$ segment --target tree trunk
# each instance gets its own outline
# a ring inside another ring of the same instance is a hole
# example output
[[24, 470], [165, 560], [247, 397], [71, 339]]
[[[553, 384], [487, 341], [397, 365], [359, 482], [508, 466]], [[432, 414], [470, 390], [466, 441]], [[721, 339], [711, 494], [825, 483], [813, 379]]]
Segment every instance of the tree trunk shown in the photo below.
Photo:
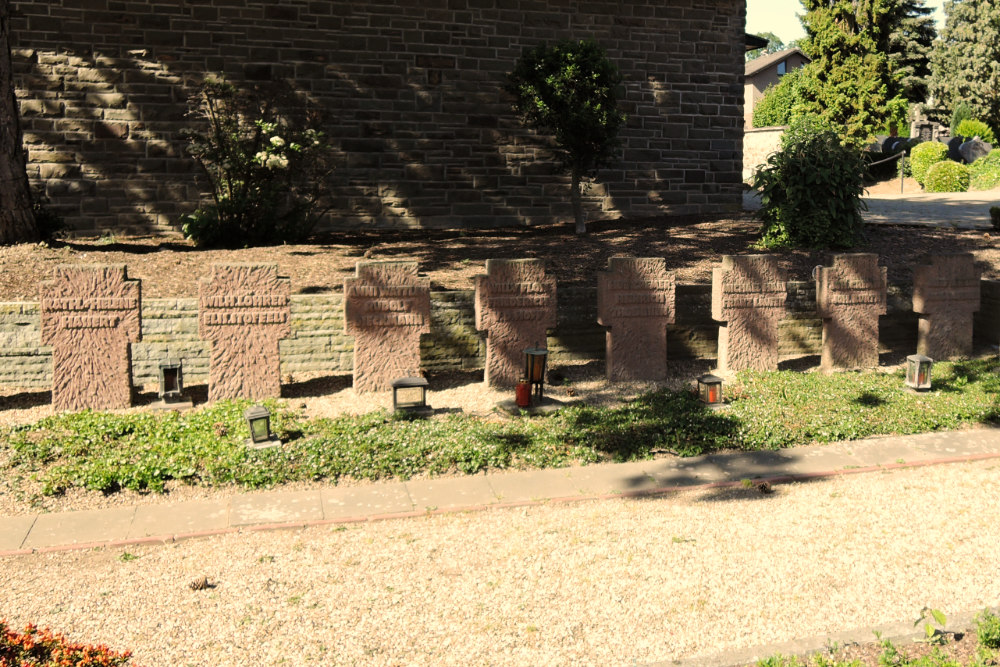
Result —
[[14, 92], [11, 62], [9, 21], [10, 13], [10, 0], [0, 0], [0, 244], [39, 241], [39, 233], [33, 211], [31, 194], [26, 169], [18, 105]]
[[581, 174], [574, 168], [572, 172], [571, 197], [572, 209], [575, 222], [575, 234], [586, 234], [586, 223], [583, 214], [581, 196]]

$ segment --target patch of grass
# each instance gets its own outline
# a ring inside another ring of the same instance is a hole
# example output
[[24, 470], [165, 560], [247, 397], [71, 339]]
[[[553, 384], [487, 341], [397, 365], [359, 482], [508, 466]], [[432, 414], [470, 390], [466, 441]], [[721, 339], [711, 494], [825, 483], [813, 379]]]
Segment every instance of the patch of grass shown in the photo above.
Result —
[[500, 420], [454, 414], [427, 420], [399, 418], [384, 411], [308, 421], [278, 401], [268, 401], [274, 431], [286, 444], [279, 448], [256, 450], [245, 447], [244, 401], [223, 402], [190, 412], [115, 414], [88, 411], [51, 416], [31, 425], [11, 428], [0, 441], [0, 459], [9, 461], [0, 474], [13, 478], [34, 476], [48, 495], [74, 487], [110, 493], [122, 489], [161, 492], [169, 480], [206, 486], [268, 487], [287, 482], [314, 480], [409, 478], [417, 474], [474, 473], [488, 469], [557, 467], [580, 463], [639, 460], [664, 451], [687, 457], [721, 449], [763, 450], [889, 434], [907, 434], [997, 421], [1000, 416], [1000, 379], [994, 358], [934, 365], [934, 391], [921, 394], [904, 391], [902, 373], [861, 372], [829, 375], [797, 372], [741, 373], [730, 387], [731, 402], [727, 411], [710, 411], [690, 392], [655, 391], [613, 408], [573, 406], [546, 417]]

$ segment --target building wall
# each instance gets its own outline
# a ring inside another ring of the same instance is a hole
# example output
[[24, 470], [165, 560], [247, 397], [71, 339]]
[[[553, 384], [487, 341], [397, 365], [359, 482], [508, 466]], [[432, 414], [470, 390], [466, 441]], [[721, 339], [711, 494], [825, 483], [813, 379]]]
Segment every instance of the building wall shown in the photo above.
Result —
[[[291, 336], [280, 343], [282, 381], [351, 374], [354, 339], [344, 333], [342, 295], [296, 295], [291, 300]], [[197, 338], [197, 299], [143, 299], [143, 341], [133, 345], [133, 381], [137, 386], [157, 384], [159, 363], [169, 357], [183, 360], [186, 386], [208, 381], [208, 345]], [[431, 292], [431, 333], [421, 340], [421, 367], [429, 371], [481, 369], [485, 362], [485, 339], [474, 327], [473, 290]], [[18, 388], [47, 388], [51, 386], [51, 350], [41, 345], [38, 302], [0, 302], [0, 386]], [[547, 340], [552, 364], [605, 359], [605, 329], [597, 324], [596, 288], [560, 288], [558, 294], [558, 321]], [[719, 324], [711, 319], [711, 286], [706, 284], [678, 284], [676, 323], [668, 326], [668, 360], [715, 357]], [[821, 353], [822, 323], [815, 314], [815, 284], [811, 282], [789, 282], [788, 313], [779, 326], [779, 358], [788, 359]], [[889, 286], [889, 314], [880, 318], [879, 351], [909, 354], [916, 350], [917, 322], [908, 288]], [[982, 281], [982, 305], [975, 321], [975, 336], [980, 342], [993, 345], [1000, 341], [1000, 281]]]
[[[745, 79], [744, 100], [744, 122], [746, 128], [753, 128], [753, 110], [757, 103], [762, 97], [767, 88], [772, 85], [777, 85], [782, 75], [778, 74], [778, 62], [777, 62]], [[793, 53], [783, 60], [786, 67], [786, 72], [790, 72], [795, 69], [803, 67], [807, 61], [801, 53]]]
[[411, 0], [359, 2], [344, 0], [201, 0], [13, 0], [14, 81], [23, 117], [30, 176], [77, 231], [165, 231], [178, 229], [178, 215], [193, 210], [208, 191], [184, 150], [180, 131], [191, 124], [185, 102], [206, 74], [221, 75], [243, 87], [266, 81], [286, 81], [331, 117], [326, 129], [338, 156], [330, 194], [329, 226], [410, 226], [443, 227], [521, 225], [568, 220], [568, 177], [554, 173], [558, 165], [542, 141], [521, 129], [500, 86], [525, 48], [563, 38], [591, 38], [603, 45], [624, 74], [624, 110], [628, 113], [620, 165], [602, 172], [599, 183], [586, 193], [586, 212], [592, 218], [670, 214], [712, 215], [735, 211], [740, 206], [741, 122], [745, 3], [741, 0], [597, 0], [583, 4], [569, 0]]

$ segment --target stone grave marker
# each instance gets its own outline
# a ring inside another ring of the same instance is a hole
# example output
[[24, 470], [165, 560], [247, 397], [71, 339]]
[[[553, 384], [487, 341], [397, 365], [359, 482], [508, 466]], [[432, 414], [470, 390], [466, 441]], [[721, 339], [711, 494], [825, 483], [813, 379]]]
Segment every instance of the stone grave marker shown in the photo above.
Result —
[[665, 380], [667, 373], [667, 339], [666, 326], [675, 320], [675, 274], [667, 271], [665, 258], [637, 258], [616, 256], [609, 259], [608, 271], [598, 273], [598, 323], [606, 328], [606, 368], [609, 381]]
[[356, 266], [356, 277], [345, 280], [344, 295], [345, 331], [354, 337], [353, 387], [358, 392], [382, 391], [391, 389], [393, 381], [400, 378], [418, 376], [420, 365], [420, 336], [430, 332], [430, 287], [428, 279], [418, 277], [418, 262], [359, 262]]
[[280, 396], [280, 371], [279, 340], [290, 334], [290, 280], [278, 277], [277, 264], [212, 264], [209, 277], [201, 280], [199, 286], [199, 336], [211, 344], [209, 364], [209, 401], [235, 398], [258, 399]]
[[546, 331], [556, 326], [556, 282], [554, 278], [546, 276], [542, 259], [491, 259], [486, 262], [487, 274], [475, 277], [475, 325], [477, 330], [487, 331], [487, 352], [485, 378], [490, 387], [513, 387], [524, 373], [524, 349], [537, 346], [546, 347]]
[[785, 314], [787, 283], [786, 272], [779, 268], [777, 255], [753, 255], [723, 256], [721, 266], [713, 268], [712, 281], [712, 318], [720, 322], [718, 344], [718, 368], [723, 372], [748, 369], [761, 370], [778, 370], [778, 324]]
[[973, 337], [973, 317], [980, 307], [980, 286], [981, 270], [975, 265], [974, 256], [970, 253], [931, 255], [930, 264], [914, 267], [913, 310], [919, 314], [917, 352], [938, 361], [959, 356], [967, 356], [972, 353]]
[[877, 265], [878, 255], [869, 253], [834, 254], [832, 267], [817, 266], [812, 273], [817, 282], [816, 293], [817, 311], [823, 322], [821, 368], [826, 370], [876, 367], [878, 363], [879, 316], [887, 312], [887, 269]]
[[40, 306], [41, 318], [41, 337], [44, 344], [52, 346], [52, 403], [55, 410], [112, 409], [129, 407], [132, 402], [131, 367], [131, 344], [141, 340], [141, 280], [128, 279], [125, 265], [60, 265], [55, 268], [53, 280], [43, 283]]

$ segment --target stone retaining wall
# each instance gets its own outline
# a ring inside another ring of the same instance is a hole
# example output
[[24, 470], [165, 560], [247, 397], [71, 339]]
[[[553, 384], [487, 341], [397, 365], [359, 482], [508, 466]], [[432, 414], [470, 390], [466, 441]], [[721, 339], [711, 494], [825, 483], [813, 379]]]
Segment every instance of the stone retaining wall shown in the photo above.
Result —
[[[304, 378], [351, 374], [353, 339], [344, 333], [342, 295], [298, 295], [291, 298], [291, 336], [280, 343], [282, 377]], [[183, 360], [186, 384], [204, 383], [208, 376], [208, 344], [197, 339], [197, 299], [143, 299], [143, 341], [133, 345], [133, 383], [142, 386], [158, 382], [158, 364], [169, 355]], [[474, 327], [473, 290], [431, 292], [431, 333], [421, 340], [421, 368], [433, 371], [483, 368], [485, 360], [485, 342]], [[38, 302], [0, 302], [0, 386], [19, 388], [48, 388], [51, 384], [51, 355], [48, 348], [41, 345]], [[605, 330], [597, 324], [597, 288], [560, 288], [558, 294], [558, 322], [547, 340], [552, 365], [570, 361], [604, 360]], [[678, 284], [676, 323], [668, 326], [668, 359], [715, 358], [718, 326], [711, 318], [711, 286], [706, 284]], [[822, 326], [815, 313], [815, 285], [811, 282], [788, 282], [788, 316], [779, 324], [779, 358], [784, 359], [820, 354]], [[910, 309], [910, 291], [890, 284], [888, 314], [880, 319], [879, 351], [910, 354], [916, 350], [917, 316]], [[975, 321], [975, 335], [980, 342], [995, 345], [1000, 341], [1000, 281], [983, 280], [982, 285], [982, 307]]]
[[744, 134], [743, 149], [742, 177], [744, 181], [748, 180], [760, 165], [764, 164], [768, 156], [780, 148], [780, 140], [787, 126], [777, 126], [764, 128], [747, 129]]

